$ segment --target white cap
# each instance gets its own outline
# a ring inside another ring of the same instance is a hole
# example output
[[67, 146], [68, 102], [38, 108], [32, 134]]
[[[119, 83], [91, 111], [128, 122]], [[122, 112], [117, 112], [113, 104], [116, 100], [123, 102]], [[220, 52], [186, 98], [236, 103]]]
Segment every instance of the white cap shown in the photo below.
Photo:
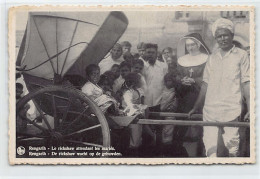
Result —
[[216, 20], [212, 26], [212, 32], [214, 37], [215, 37], [215, 33], [217, 29], [224, 28], [228, 29], [229, 30], [233, 33], [234, 33], [234, 25], [232, 21], [224, 18], [219, 18], [221, 19]]

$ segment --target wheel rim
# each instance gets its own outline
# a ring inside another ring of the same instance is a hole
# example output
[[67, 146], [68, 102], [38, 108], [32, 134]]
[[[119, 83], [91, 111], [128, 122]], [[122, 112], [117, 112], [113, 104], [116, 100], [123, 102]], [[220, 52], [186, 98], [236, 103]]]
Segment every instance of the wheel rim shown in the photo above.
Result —
[[[110, 146], [110, 135], [109, 128], [104, 115], [97, 105], [93, 101], [77, 90], [60, 86], [45, 87], [33, 93], [30, 93], [21, 99], [17, 104], [16, 117], [17, 115], [17, 145], [25, 144], [30, 145], [30, 144], [37, 145], [43, 145], [47, 147], [56, 146], [72, 146], [76, 147], [79, 146], [106, 147]], [[28, 112], [23, 110], [28, 104], [35, 105], [37, 115], [28, 115]]]

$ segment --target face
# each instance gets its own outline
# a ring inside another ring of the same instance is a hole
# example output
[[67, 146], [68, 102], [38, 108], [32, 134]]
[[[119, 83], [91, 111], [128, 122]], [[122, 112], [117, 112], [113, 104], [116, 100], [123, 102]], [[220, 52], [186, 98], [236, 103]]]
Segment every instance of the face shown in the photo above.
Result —
[[173, 80], [169, 79], [166, 79], [165, 84], [166, 88], [168, 88], [168, 89], [173, 87], [174, 85], [174, 84]]
[[114, 47], [113, 47], [111, 51], [111, 56], [113, 60], [114, 58], [114, 60], [119, 58], [122, 54], [122, 50], [121, 46], [116, 46]]
[[172, 63], [173, 63], [173, 58], [172, 57], [168, 57], [167, 59], [166, 57], [166, 62], [168, 65]]
[[191, 39], [187, 39], [186, 42], [186, 48], [189, 54], [192, 55], [197, 55], [200, 51], [199, 50], [200, 46], [193, 40]]
[[23, 94], [23, 89], [21, 88], [16, 88], [16, 96], [20, 96], [19, 97]]
[[123, 46], [123, 53], [130, 52], [131, 51], [131, 47], [125, 46]]
[[147, 48], [145, 51], [145, 56], [146, 60], [150, 63], [149, 64], [153, 65], [155, 63], [157, 56], [157, 49], [155, 48]]
[[97, 84], [100, 78], [100, 70], [98, 69], [94, 70], [89, 74], [89, 79], [92, 83]]
[[108, 79], [104, 81], [103, 82], [103, 86], [109, 86], [109, 80]]
[[140, 64], [134, 64], [132, 68], [132, 72], [137, 73], [141, 73], [142, 69], [143, 71], [143, 66]]
[[111, 70], [115, 75], [115, 79], [119, 77], [120, 75], [120, 70], [118, 66], [115, 66], [111, 68]]
[[172, 56], [172, 53], [167, 49], [166, 48], [163, 52], [163, 54], [162, 54], [165, 59], [166, 59]]
[[230, 50], [233, 46], [232, 41], [233, 43], [233, 35], [230, 30], [222, 28], [221, 29], [217, 29], [215, 33], [215, 38], [219, 46], [222, 50], [226, 51]]
[[143, 56], [145, 52], [145, 50], [143, 49], [138, 49], [138, 54], [141, 56]]
[[125, 79], [126, 76], [130, 73], [130, 69], [127, 67], [125, 66], [120, 69], [120, 73], [123, 79]]

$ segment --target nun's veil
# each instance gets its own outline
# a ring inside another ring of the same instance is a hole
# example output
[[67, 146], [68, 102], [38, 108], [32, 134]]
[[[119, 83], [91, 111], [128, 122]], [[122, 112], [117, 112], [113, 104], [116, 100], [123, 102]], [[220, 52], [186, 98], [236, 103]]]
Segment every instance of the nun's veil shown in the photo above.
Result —
[[177, 54], [178, 58], [185, 55], [186, 54], [188, 54], [188, 51], [187, 51], [185, 43], [186, 43], [186, 39], [191, 39], [195, 41], [200, 44], [200, 52], [205, 54], [210, 55], [210, 53], [211, 53], [209, 49], [206, 45], [201, 36], [199, 33], [193, 33], [188, 35], [187, 35], [181, 38], [179, 41], [177, 49]]

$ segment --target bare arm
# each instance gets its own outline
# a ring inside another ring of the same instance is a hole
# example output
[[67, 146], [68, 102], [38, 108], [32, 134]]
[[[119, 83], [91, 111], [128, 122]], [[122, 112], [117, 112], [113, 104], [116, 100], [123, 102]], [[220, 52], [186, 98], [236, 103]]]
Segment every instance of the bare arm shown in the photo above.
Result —
[[244, 119], [245, 120], [249, 120], [250, 108], [250, 83], [249, 81], [247, 82], [242, 83], [242, 86], [244, 94], [243, 94], [246, 100], [247, 107], [248, 111]]

